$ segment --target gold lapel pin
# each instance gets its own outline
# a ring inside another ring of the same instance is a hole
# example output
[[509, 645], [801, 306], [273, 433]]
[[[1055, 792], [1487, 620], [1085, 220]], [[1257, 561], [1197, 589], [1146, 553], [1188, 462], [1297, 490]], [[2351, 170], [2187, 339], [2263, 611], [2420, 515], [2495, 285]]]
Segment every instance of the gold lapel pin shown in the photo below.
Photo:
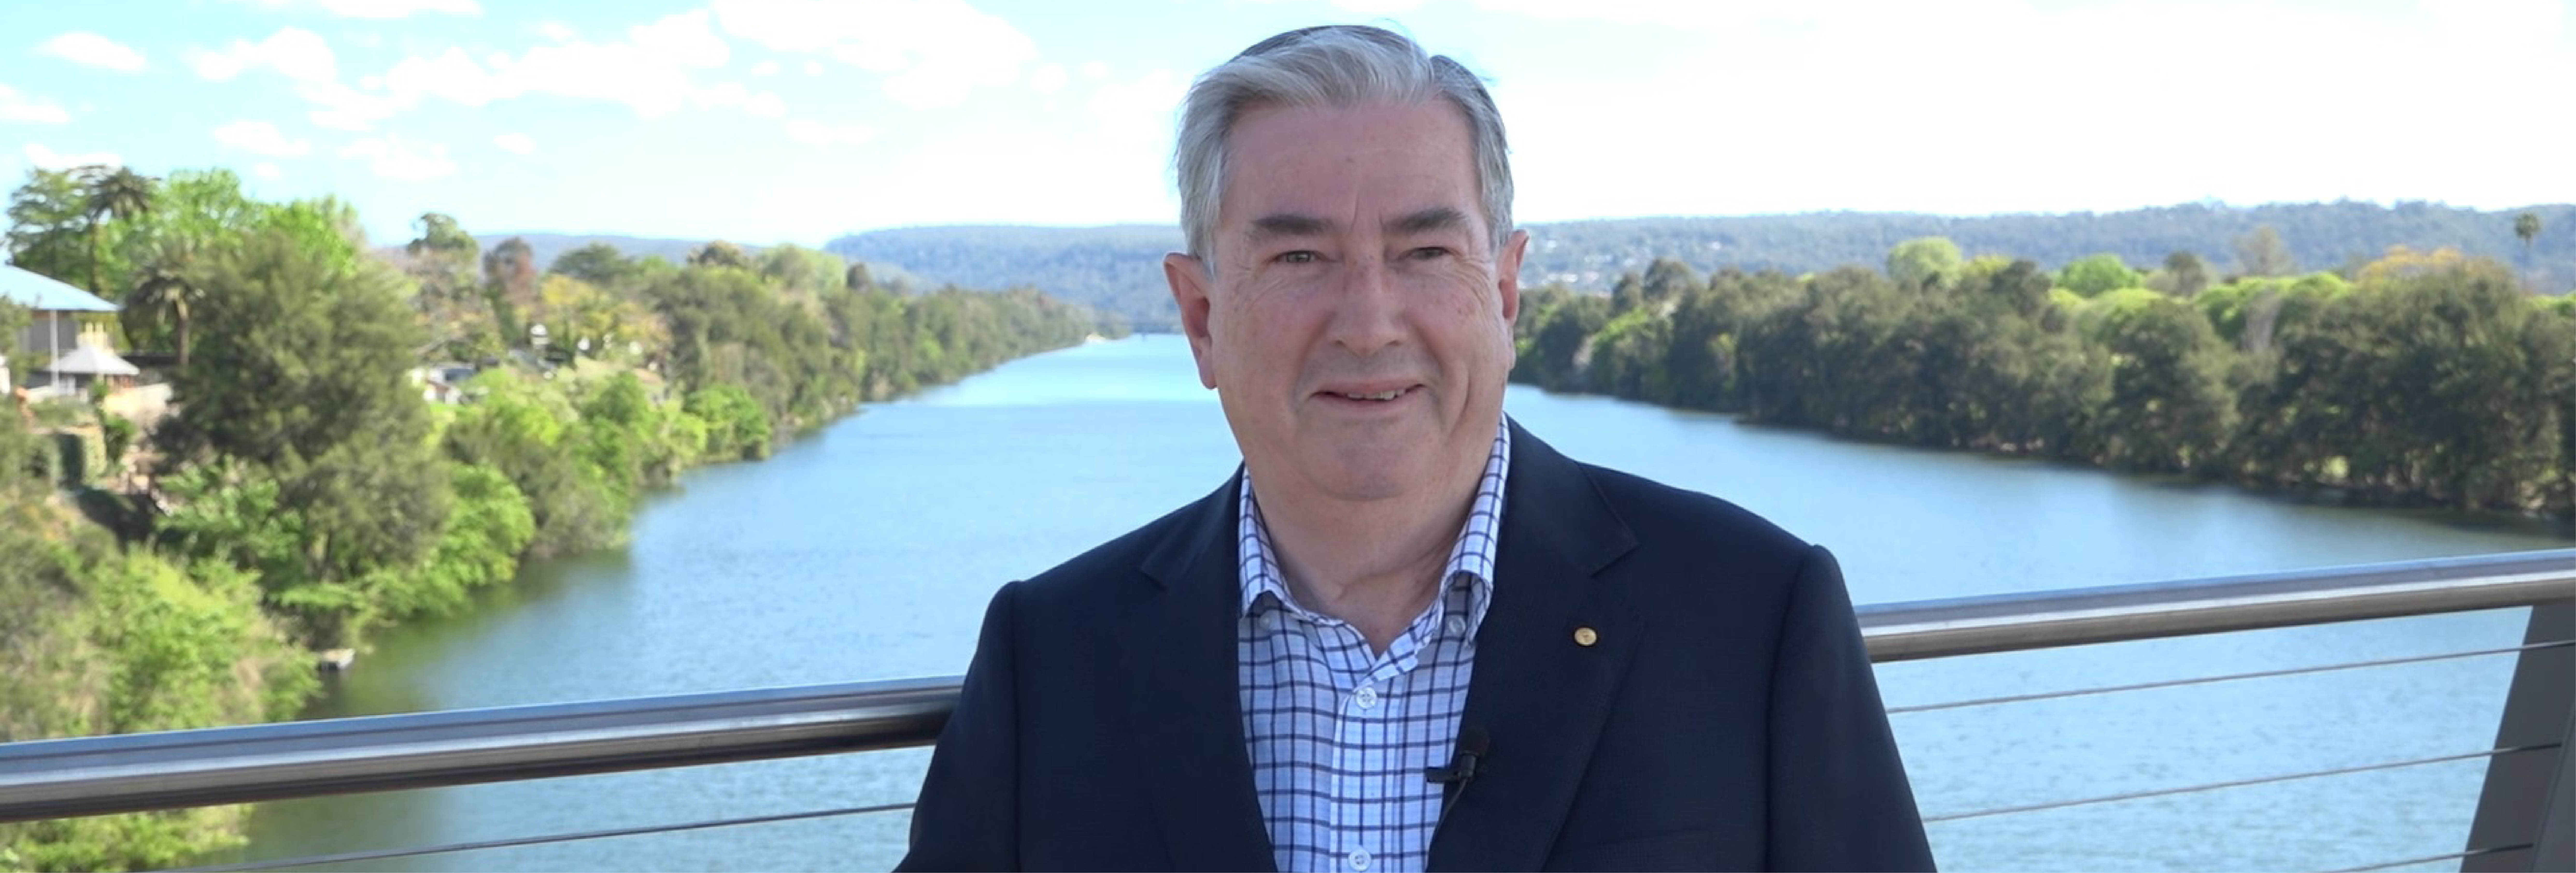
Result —
[[1578, 627], [1574, 632], [1573, 637], [1578, 646], [1589, 647], [1594, 645], [1598, 642], [1599, 634], [1591, 627]]

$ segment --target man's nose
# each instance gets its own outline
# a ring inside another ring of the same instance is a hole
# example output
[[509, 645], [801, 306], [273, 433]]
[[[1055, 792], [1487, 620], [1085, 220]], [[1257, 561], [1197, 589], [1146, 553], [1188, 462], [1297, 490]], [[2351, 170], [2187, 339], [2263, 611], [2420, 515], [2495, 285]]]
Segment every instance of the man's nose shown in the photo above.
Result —
[[1359, 355], [1368, 355], [1402, 342], [1401, 293], [1386, 265], [1374, 259], [1351, 260], [1341, 272], [1331, 327], [1332, 340]]

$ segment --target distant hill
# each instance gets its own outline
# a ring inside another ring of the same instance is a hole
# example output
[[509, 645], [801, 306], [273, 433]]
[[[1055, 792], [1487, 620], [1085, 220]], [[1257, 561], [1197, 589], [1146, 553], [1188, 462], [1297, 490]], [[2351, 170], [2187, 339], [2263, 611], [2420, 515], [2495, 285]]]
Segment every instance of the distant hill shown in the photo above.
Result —
[[[2413, 202], [2387, 207], [2362, 202], [2239, 207], [2194, 204], [2107, 213], [2023, 214], [1964, 218], [1921, 214], [1833, 212], [1759, 216], [1645, 218], [1529, 225], [1533, 246], [1523, 270], [1524, 281], [1534, 285], [1558, 282], [1587, 290], [1606, 290], [1625, 271], [1641, 271], [1657, 256], [1677, 257], [1706, 272], [1725, 267], [1806, 272], [1848, 264], [1880, 265], [1894, 243], [1920, 236], [1947, 236], [1971, 255], [1993, 253], [2030, 258], [2051, 269], [2086, 254], [2114, 252], [2140, 268], [2158, 266], [2171, 251], [2194, 251], [2224, 272], [2235, 261], [2231, 240], [2263, 224], [2276, 228], [2304, 269], [2334, 269], [2351, 259], [2375, 257], [2391, 246], [2450, 247], [2495, 257], [2547, 278], [2547, 286], [2562, 291], [2576, 281], [2576, 204], [2528, 207], [2542, 218], [2544, 230], [2527, 258], [2511, 227], [2520, 210], [2482, 211]], [[1121, 225], [1089, 228], [978, 226], [908, 228], [847, 235], [826, 244], [826, 250], [871, 263], [872, 269], [899, 267], [933, 280], [989, 289], [1028, 283], [1057, 296], [1119, 312], [1145, 327], [1169, 323], [1174, 314], [1160, 270], [1160, 256], [1181, 246], [1176, 226]]]
[[1020, 226], [954, 226], [893, 229], [845, 236], [828, 243], [824, 250], [871, 264], [900, 268], [938, 282], [986, 288], [1032, 285], [1054, 296], [1116, 312], [1144, 329], [1173, 324], [1177, 315], [1160, 268], [1161, 256], [1183, 246], [1177, 226], [1116, 225], [1080, 228], [1055, 228]]
[[[694, 249], [705, 244], [706, 240], [634, 237], [614, 235], [585, 235], [535, 232], [475, 234], [476, 241], [487, 251], [497, 244], [515, 236], [528, 242], [539, 270], [543, 270], [557, 257], [565, 252], [595, 243], [607, 243], [632, 258], [660, 257], [675, 263], [682, 263]], [[745, 246], [746, 251], [755, 251], [753, 247]]]
[[[514, 233], [477, 234], [475, 238], [484, 250], [513, 237], [521, 238], [529, 245], [538, 269], [545, 271], [560, 254], [595, 243], [606, 243], [631, 258], [659, 257], [679, 264], [709, 240], [528, 232]], [[936, 286], [936, 282], [891, 264], [879, 264], [870, 262], [870, 274], [881, 283], [901, 282], [922, 287]], [[1030, 284], [1023, 281], [1015, 283], [959, 284], [985, 290], [997, 290], [1009, 284]], [[741, 244], [746, 252], [755, 255], [769, 247]]]

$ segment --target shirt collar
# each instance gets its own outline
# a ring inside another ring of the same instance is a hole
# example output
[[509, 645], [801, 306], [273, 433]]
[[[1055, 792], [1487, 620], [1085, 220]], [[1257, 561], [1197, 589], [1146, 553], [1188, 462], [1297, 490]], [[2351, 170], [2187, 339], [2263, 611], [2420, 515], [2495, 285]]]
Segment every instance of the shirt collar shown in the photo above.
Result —
[[[1467, 635], [1474, 636], [1490, 606], [1496, 565], [1495, 559], [1511, 451], [1510, 430], [1507, 419], [1498, 423], [1485, 468], [1466, 520], [1443, 572], [1443, 590], [1464, 580], [1468, 584]], [[1267, 594], [1283, 607], [1305, 611], [1291, 596], [1274, 555], [1247, 470], [1241, 475], [1238, 531], [1241, 596], [1240, 615], [1256, 615]], [[1435, 598], [1434, 609], [1442, 599]]]

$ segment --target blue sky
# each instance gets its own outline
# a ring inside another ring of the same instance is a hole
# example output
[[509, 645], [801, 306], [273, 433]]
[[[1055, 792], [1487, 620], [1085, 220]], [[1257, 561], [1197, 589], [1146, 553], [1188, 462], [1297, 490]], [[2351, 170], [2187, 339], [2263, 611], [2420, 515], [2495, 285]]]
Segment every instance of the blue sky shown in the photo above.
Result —
[[1318, 22], [1389, 22], [1488, 76], [1512, 132], [1522, 220], [1853, 209], [1956, 213], [2109, 210], [2192, 201], [2428, 200], [2487, 209], [2576, 200], [2576, 121], [2564, 93], [2576, 79], [2576, 0], [2277, 0], [2213, 3], [2184, 0], [1762, 0], [1655, 3], [1636, 0], [1042, 0], [194, 0], [58, 3], [12, 0], [0, 34], [0, 175], [15, 184], [29, 168], [108, 160], [158, 175], [175, 168], [234, 167], [263, 198], [334, 194], [356, 203], [377, 242], [400, 242], [422, 211], [448, 211], [474, 231], [552, 230], [817, 244], [849, 230], [950, 223], [1091, 224], [1174, 221], [1168, 137], [1188, 77], [1271, 33]]

